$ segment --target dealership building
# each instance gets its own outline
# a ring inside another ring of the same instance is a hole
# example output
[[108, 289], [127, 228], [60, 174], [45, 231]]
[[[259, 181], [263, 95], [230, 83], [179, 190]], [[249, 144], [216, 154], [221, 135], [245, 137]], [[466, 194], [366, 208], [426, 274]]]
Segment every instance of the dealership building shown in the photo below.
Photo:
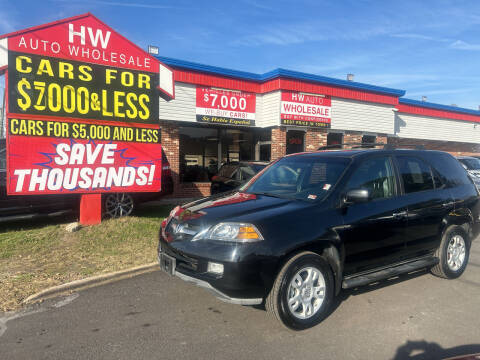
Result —
[[406, 91], [281, 69], [262, 74], [258, 74], [205, 65], [163, 57], [158, 58], [173, 70], [175, 82], [175, 98], [169, 101], [160, 99], [159, 110], [162, 135], [162, 144], [175, 178], [175, 197], [193, 197], [209, 195], [211, 177], [223, 163], [231, 161], [270, 161], [290, 153], [305, 151], [314, 151], [323, 146], [344, 143], [389, 143], [401, 146], [423, 145], [427, 149], [438, 149], [457, 155], [469, 155], [480, 154], [480, 111], [403, 98]]

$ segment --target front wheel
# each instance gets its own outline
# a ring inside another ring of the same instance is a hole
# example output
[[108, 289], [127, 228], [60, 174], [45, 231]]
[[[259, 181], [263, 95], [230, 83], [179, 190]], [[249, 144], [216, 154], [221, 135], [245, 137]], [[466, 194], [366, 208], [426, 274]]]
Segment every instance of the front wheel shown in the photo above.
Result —
[[124, 216], [129, 216], [132, 212], [134, 208], [134, 202], [133, 198], [130, 194], [126, 193], [112, 193], [106, 195], [104, 203], [105, 208], [105, 216], [112, 218], [116, 218]]
[[468, 262], [471, 243], [467, 233], [459, 226], [450, 226], [445, 232], [443, 236], [439, 247], [436, 252], [436, 255], [439, 259], [439, 263], [431, 270], [434, 275], [445, 278], [451, 279], [459, 277], [465, 270]]
[[267, 310], [271, 313], [288, 328], [296, 330], [301, 330], [309, 328], [316, 325], [322, 321], [326, 316], [334, 296], [334, 287], [333, 276], [328, 263], [323, 257], [311, 252], [302, 252], [289, 259], [280, 271], [266, 300], [266, 304]]

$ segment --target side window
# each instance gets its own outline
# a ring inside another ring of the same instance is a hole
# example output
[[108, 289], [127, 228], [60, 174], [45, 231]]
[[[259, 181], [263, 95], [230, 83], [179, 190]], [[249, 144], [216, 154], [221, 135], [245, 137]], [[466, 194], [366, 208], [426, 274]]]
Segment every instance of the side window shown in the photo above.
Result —
[[371, 199], [376, 199], [389, 198], [395, 196], [395, 182], [394, 173], [391, 160], [389, 157], [374, 157], [376, 158], [369, 159], [362, 162], [352, 175], [347, 184], [346, 190], [359, 189], [365, 189], [369, 190]]
[[405, 193], [412, 193], [416, 192], [429, 190], [434, 189], [434, 181], [432, 177], [432, 172], [430, 166], [425, 163], [425, 162], [418, 158], [405, 156], [398, 156], [397, 158], [399, 166], [400, 174], [402, 178], [404, 186]]
[[7, 150], [4, 149], [0, 150], [0, 170], [6, 170], [6, 151]]

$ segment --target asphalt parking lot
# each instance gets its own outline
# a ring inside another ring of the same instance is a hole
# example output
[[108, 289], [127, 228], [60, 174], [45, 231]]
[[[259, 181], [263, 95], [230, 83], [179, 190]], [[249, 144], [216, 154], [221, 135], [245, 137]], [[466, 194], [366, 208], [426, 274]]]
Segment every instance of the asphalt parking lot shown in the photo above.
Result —
[[85, 290], [69, 296], [50, 300], [15, 314], [0, 314], [0, 358], [6, 359], [268, 359], [438, 359], [460, 354], [480, 353], [480, 240], [473, 243], [469, 267], [460, 279], [450, 281], [437, 278], [424, 271], [378, 285], [343, 292], [334, 312], [319, 326], [303, 332], [293, 332], [285, 329], [262, 309], [228, 304], [217, 300], [204, 290], [170, 277], [159, 271]]

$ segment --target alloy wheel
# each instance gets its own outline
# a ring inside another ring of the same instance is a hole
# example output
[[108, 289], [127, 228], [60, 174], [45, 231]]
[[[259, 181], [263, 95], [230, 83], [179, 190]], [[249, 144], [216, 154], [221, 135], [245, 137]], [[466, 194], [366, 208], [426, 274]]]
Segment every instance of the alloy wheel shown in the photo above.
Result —
[[132, 213], [134, 206], [134, 202], [132, 197], [130, 194], [122, 193], [117, 193], [113, 194], [108, 194], [105, 201], [105, 212], [108, 216], [112, 218], [116, 218], [129, 215]]
[[448, 244], [447, 251], [447, 264], [449, 268], [453, 271], [457, 271], [464, 265], [466, 251], [465, 246], [465, 241], [461, 235], [455, 234], [450, 240]]
[[306, 267], [299, 270], [293, 277], [289, 285], [287, 294], [288, 306], [292, 315], [299, 319], [307, 319], [313, 316], [317, 313], [324, 301], [325, 295], [325, 279], [320, 270], [314, 267]]

